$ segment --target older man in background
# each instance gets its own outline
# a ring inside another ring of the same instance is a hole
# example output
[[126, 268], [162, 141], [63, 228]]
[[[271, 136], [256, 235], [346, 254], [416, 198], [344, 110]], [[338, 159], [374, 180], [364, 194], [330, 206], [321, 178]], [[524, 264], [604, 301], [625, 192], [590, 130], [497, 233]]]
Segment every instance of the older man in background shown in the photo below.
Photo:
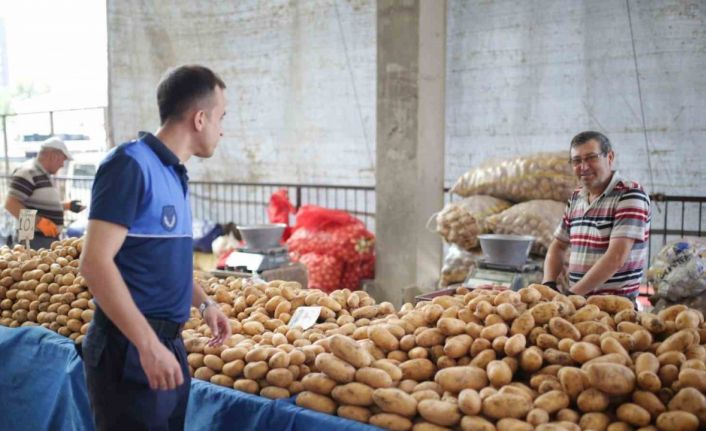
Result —
[[30, 243], [31, 249], [48, 248], [53, 241], [58, 240], [64, 221], [64, 210], [70, 210], [77, 213], [84, 208], [78, 200], [62, 202], [59, 191], [55, 186], [51, 177], [57, 173], [64, 165], [67, 160], [73, 160], [64, 142], [59, 137], [51, 137], [42, 143], [37, 157], [27, 161], [14, 171], [10, 180], [10, 188], [5, 203], [5, 209], [18, 220], [21, 209], [33, 209], [37, 211], [34, 239]]

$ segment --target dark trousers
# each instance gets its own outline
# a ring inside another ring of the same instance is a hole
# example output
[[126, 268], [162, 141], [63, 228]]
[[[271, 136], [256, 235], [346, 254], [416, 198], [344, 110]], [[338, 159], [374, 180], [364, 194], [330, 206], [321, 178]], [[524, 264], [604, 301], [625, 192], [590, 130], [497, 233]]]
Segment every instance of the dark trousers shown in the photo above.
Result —
[[94, 319], [83, 342], [82, 351], [88, 391], [97, 430], [183, 430], [190, 387], [190, 379], [184, 344], [181, 338], [160, 338], [163, 344], [172, 351], [182, 367], [184, 383], [173, 390], [152, 390], [140, 363], [137, 348], [112, 324], [97, 324]]

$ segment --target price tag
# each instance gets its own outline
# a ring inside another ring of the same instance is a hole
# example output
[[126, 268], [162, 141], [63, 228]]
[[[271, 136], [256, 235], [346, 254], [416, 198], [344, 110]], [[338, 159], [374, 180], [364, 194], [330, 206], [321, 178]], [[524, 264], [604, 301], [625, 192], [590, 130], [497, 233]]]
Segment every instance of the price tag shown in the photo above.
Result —
[[35, 227], [35, 222], [37, 211], [38, 210], [22, 209], [20, 211], [18, 223], [18, 240], [20, 241], [24, 240], [28, 241], [34, 239]]
[[300, 327], [305, 330], [309, 328], [315, 324], [319, 317], [321, 310], [321, 306], [302, 306], [297, 308], [294, 314], [290, 320], [288, 324], [288, 328]]

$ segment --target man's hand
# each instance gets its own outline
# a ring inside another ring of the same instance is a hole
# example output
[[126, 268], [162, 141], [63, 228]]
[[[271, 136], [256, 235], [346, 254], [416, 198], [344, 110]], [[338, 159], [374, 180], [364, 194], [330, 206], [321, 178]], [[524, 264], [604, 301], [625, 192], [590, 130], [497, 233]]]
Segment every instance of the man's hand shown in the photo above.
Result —
[[141, 365], [149, 382], [150, 388], [154, 390], [172, 390], [184, 383], [182, 370], [174, 354], [170, 351], [157, 339], [155, 342], [149, 344], [142, 350], [138, 350]]
[[58, 237], [59, 233], [58, 227], [55, 223], [48, 219], [44, 217], [39, 217], [36, 224], [36, 228], [45, 236], [50, 237]]
[[222, 344], [231, 334], [231, 327], [228, 319], [219, 308], [217, 304], [212, 305], [207, 307], [204, 312], [204, 319], [206, 323], [211, 330], [213, 337], [208, 343], [209, 346], [217, 346]]
[[79, 200], [73, 200], [69, 202], [69, 206], [68, 209], [72, 212], [77, 213], [82, 211], [87, 207]]

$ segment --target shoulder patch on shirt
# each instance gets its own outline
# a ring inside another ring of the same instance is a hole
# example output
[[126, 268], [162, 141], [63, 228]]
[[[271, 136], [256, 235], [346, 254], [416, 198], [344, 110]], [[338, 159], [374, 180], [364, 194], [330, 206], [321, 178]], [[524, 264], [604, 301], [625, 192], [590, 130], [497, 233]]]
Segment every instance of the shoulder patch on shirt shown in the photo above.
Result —
[[161, 224], [164, 229], [168, 231], [173, 231], [177, 224], [177, 215], [175, 207], [172, 205], [167, 205], [162, 208], [161, 220]]

